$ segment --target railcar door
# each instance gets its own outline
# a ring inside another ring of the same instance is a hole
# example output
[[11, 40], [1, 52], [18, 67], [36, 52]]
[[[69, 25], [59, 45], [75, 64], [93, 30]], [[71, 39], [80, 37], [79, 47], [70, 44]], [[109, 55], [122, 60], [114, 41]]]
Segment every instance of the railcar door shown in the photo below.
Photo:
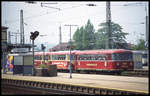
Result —
[[42, 57], [39, 55], [35, 55], [34, 58], [34, 67], [39, 67], [39, 66], [41, 63]]

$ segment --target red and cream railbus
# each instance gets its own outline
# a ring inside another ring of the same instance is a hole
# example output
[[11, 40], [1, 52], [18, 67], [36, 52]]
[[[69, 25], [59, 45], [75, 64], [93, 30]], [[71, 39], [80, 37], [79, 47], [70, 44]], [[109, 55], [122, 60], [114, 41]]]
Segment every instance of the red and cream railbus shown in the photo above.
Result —
[[34, 57], [34, 67], [36, 68], [40, 66], [40, 64], [47, 64], [48, 60], [50, 60], [50, 56], [49, 53], [51, 52], [35, 52]]
[[[53, 64], [57, 65], [57, 69], [60, 70], [68, 70], [69, 69], [70, 61], [70, 51], [60, 51], [56, 52], [51, 52], [46, 54], [49, 55], [51, 57], [48, 61], [48, 64]], [[74, 56], [75, 51], [72, 51], [71, 54], [72, 54], [71, 58], [71, 62], [72, 66], [75, 66], [75, 54]]]
[[132, 56], [132, 52], [130, 50], [118, 49], [111, 49], [107, 50], [90, 50], [82, 51], [78, 51], [75, 53], [76, 57], [76, 69], [79, 70], [102, 70], [113, 71], [128, 70], [132, 70], [134, 65], [133, 63]]
[[[70, 51], [60, 51], [56, 52], [43, 52], [45, 53], [41, 52], [36, 52], [35, 55], [35, 67], [39, 67], [41, 63], [42, 64], [53, 64], [57, 65], [57, 69], [60, 70], [68, 70], [69, 69], [70, 61]], [[72, 51], [71, 54], [72, 54], [71, 58], [72, 70], [74, 68], [75, 64], [75, 54], [74, 56], [75, 51]]]
[[[120, 49], [108, 49], [106, 50], [94, 50], [76, 51], [72, 51], [71, 54], [72, 54], [71, 58], [72, 70], [78, 71], [79, 70], [85, 70], [90, 71], [94, 70], [99, 71], [103, 70], [108, 71], [114, 71], [129, 70], [133, 70], [134, 66], [134, 64], [132, 58], [132, 53], [130, 50]], [[69, 70], [70, 60], [70, 51], [59, 51], [57, 52], [39, 52], [35, 53], [35, 67], [40, 66], [38, 65], [46, 63], [49, 64], [56, 64], [58, 70]]]

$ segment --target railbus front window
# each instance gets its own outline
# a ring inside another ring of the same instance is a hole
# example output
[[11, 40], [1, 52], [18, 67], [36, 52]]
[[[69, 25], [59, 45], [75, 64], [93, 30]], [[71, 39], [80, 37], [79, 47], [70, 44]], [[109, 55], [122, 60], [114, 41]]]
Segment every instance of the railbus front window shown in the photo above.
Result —
[[113, 53], [112, 56], [112, 60], [132, 60], [132, 53]]

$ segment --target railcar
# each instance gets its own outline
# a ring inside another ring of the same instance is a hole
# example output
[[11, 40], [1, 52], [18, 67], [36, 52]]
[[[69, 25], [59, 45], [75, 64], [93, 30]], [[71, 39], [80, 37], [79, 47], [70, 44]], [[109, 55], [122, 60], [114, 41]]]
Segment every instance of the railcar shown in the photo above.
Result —
[[[95, 50], [75, 51], [71, 51], [71, 58], [72, 70], [75, 71], [85, 70], [88, 71], [92, 71], [94, 70], [99, 71], [103, 70], [104, 71], [116, 71], [129, 70], [133, 70], [134, 66], [134, 64], [132, 56], [132, 51], [123, 49], [111, 49], [107, 50]], [[57, 52], [48, 52], [42, 53], [44, 52], [39, 52], [35, 53], [35, 65], [36, 67], [40, 65], [41, 64], [56, 64], [58, 70], [69, 70], [70, 68], [70, 51], [59, 51]]]
[[129, 70], [133, 70], [134, 65], [133, 63], [132, 56], [132, 52], [130, 50], [118, 49], [113, 49], [109, 50], [95, 50], [79, 51], [74, 54], [77, 56], [76, 63], [76, 70], [97, 70], [114, 71]]
[[[39, 67], [41, 63], [42, 64], [46, 64], [51, 65], [49, 64], [57, 65], [57, 69], [60, 70], [68, 70], [70, 65], [70, 51], [60, 51], [56, 52], [36, 52], [35, 55], [35, 67]], [[71, 58], [72, 70], [74, 68], [75, 64], [75, 57], [74, 52], [76, 51], [72, 51], [71, 54]]]
[[[51, 57], [48, 61], [48, 64], [53, 64], [57, 65], [57, 69], [60, 70], [69, 70], [70, 68], [70, 51], [61, 51], [57, 52], [51, 52], [47, 54]], [[72, 70], [74, 70], [75, 62], [75, 54], [74, 56], [75, 51], [72, 51], [71, 54], [71, 58]]]
[[40, 64], [47, 64], [48, 60], [50, 60], [50, 56], [49, 53], [51, 52], [35, 52], [34, 57], [34, 67], [36, 68], [40, 66]]

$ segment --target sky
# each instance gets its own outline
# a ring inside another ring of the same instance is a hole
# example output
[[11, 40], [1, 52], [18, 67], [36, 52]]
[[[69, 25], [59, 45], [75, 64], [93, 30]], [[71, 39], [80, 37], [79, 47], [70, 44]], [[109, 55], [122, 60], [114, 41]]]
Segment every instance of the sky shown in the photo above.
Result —
[[[99, 1], [87, 2], [83, 1], [77, 2], [61, 1], [46, 2], [38, 1], [34, 4], [30, 4], [26, 2], [20, 1], [22, 2], [16, 1], [17, 2], [11, 1], [2, 1], [1, 6], [1, 10], [2, 15], [1, 18], [1, 22], [2, 26], [4, 26], [8, 27], [8, 32], [19, 32], [20, 28], [20, 10], [22, 9], [23, 11], [25, 39], [25, 43], [30, 43], [30, 32], [39, 31], [40, 35], [36, 38], [35, 42], [38, 46], [42, 44], [44, 44], [49, 48], [53, 47], [59, 43], [59, 26], [61, 25], [62, 38], [62, 42], [68, 42], [70, 38], [70, 27], [64, 25], [79, 25], [77, 26], [72, 26], [71, 29], [71, 33], [72, 37], [78, 27], [85, 26], [89, 18], [94, 27], [96, 32], [100, 27], [98, 25], [101, 23], [106, 22], [106, 3], [105, 1], [101, 2]], [[137, 40], [141, 38], [145, 40], [145, 32], [146, 34], [145, 25], [145, 19], [146, 13], [150, 12], [149, 11], [148, 6], [148, 2], [144, 2], [140, 1], [136, 2], [135, 1], [131, 2], [116, 2], [112, 1], [111, 4], [111, 20], [116, 23], [117, 23], [122, 26], [123, 30], [123, 32], [130, 33], [128, 34], [130, 35], [126, 36], [126, 40], [128, 43], [137, 44]], [[12, 43], [15, 43], [15, 36], [11, 36]], [[20, 40], [20, 36], [18, 35], [17, 35], [17, 41], [19, 44]], [[87, 6], [87, 4], [94, 4], [97, 6]], [[146, 6], [147, 10], [144, 10]], [[41, 5], [42, 2], [43, 8]], [[45, 35], [46, 36], [41, 36], [41, 35]]]

